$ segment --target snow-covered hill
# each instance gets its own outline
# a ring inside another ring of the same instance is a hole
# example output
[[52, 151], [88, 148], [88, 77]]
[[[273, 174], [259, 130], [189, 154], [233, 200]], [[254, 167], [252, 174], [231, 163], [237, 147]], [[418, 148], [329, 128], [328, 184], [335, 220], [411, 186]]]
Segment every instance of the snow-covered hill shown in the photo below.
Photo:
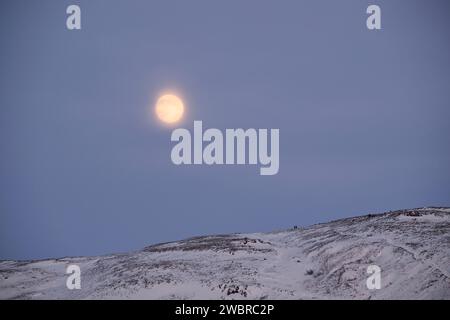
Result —
[[[313, 299], [321, 298], [330, 299], [450, 299], [450, 208], [424, 208], [389, 212], [344, 219], [302, 228], [270, 233], [238, 234], [206, 236], [150, 246], [136, 252], [98, 257], [83, 257], [33, 261], [0, 261], [0, 299], [84, 299], [88, 298], [101, 299], [133, 298], [142, 299]], [[70, 264], [78, 264], [81, 269], [81, 290], [67, 290], [65, 268]], [[366, 285], [368, 265], [378, 265], [381, 269], [381, 289], [369, 290]]]

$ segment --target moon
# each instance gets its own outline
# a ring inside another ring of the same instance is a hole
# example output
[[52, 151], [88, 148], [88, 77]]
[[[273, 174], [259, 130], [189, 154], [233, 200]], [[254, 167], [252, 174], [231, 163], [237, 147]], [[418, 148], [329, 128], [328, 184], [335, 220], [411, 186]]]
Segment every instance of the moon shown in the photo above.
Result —
[[179, 121], [183, 117], [184, 111], [184, 105], [182, 100], [178, 97], [171, 94], [167, 94], [160, 97], [157, 101], [155, 110], [156, 114], [160, 121], [169, 124], [173, 124]]

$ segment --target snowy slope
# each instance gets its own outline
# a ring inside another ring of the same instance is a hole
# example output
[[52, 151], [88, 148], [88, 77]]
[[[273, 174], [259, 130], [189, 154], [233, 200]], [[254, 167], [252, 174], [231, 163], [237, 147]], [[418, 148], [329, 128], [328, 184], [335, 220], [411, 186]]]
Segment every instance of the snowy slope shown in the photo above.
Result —
[[[0, 299], [117, 299], [121, 298], [152, 299], [322, 299], [450, 299], [450, 208], [423, 208], [350, 218], [303, 228], [270, 233], [218, 235], [193, 238], [187, 240], [150, 246], [133, 253], [96, 257], [69, 258], [37, 261], [0, 261]], [[67, 290], [65, 268], [70, 264], [78, 264], [81, 269], [81, 290]], [[381, 268], [381, 290], [369, 290], [366, 285], [367, 267], [374, 264]]]

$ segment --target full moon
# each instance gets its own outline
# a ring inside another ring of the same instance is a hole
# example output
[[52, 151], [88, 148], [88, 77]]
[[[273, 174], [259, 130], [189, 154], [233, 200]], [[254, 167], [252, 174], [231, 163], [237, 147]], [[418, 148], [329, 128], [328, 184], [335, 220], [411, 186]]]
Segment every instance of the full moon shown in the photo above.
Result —
[[184, 105], [182, 101], [179, 97], [169, 94], [161, 96], [158, 100], [156, 104], [156, 114], [159, 119], [163, 122], [168, 124], [172, 124], [178, 122], [182, 117], [184, 113]]

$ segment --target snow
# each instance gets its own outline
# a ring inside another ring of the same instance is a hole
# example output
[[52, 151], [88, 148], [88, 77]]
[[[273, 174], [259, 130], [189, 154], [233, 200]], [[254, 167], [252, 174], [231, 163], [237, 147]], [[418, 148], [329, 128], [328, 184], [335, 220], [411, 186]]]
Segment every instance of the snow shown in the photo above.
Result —
[[[176, 242], [150, 246], [132, 253], [99, 257], [85, 257], [30, 261], [0, 261], [0, 299], [450, 299], [450, 211], [446, 208], [420, 208], [344, 219], [316, 225], [306, 228], [268, 233], [238, 234], [199, 237]], [[65, 268], [70, 264], [78, 264], [81, 269], [81, 290], [67, 290]], [[382, 287], [379, 291], [366, 288], [367, 267], [373, 263], [381, 267]]]

